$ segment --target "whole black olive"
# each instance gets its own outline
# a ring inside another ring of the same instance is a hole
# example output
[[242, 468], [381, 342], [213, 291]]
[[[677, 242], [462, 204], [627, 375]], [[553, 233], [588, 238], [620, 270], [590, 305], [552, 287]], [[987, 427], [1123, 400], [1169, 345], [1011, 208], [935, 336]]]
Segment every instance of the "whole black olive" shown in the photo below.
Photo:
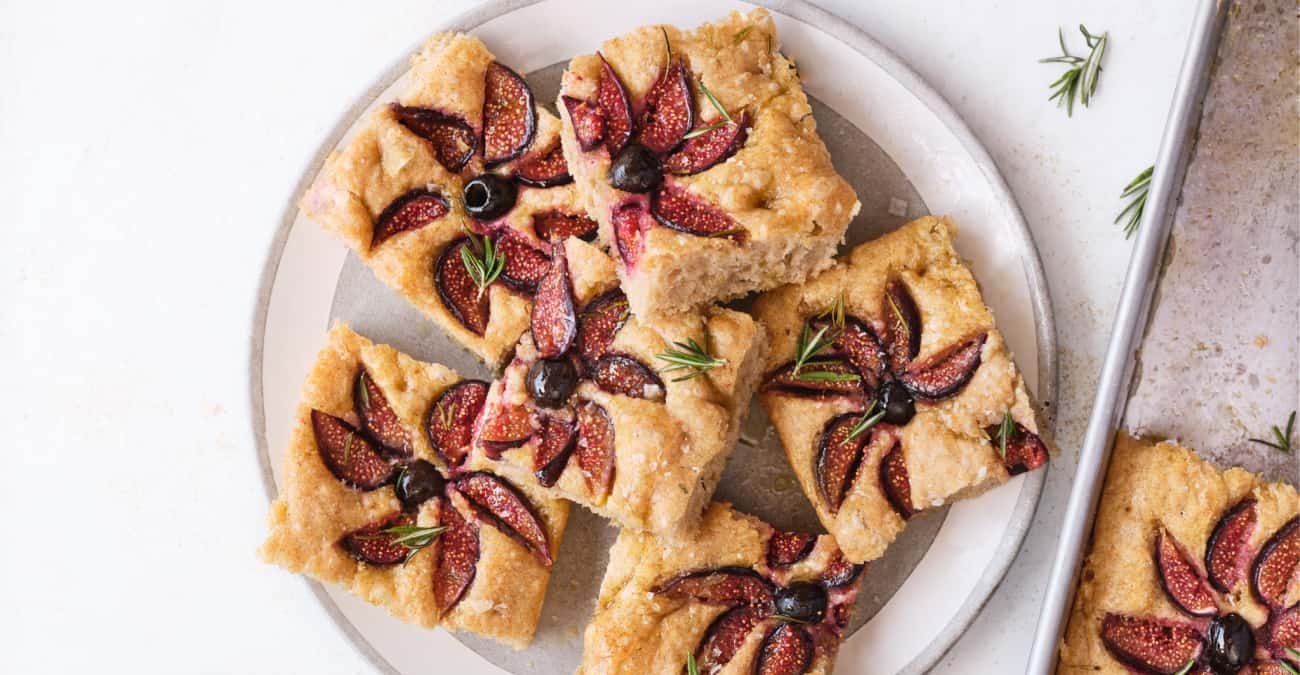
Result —
[[401, 468], [394, 484], [394, 492], [403, 506], [408, 511], [416, 509], [419, 505], [442, 492], [445, 482], [435, 467], [429, 462], [421, 459], [417, 459]]
[[608, 172], [608, 178], [611, 185], [620, 190], [635, 193], [647, 193], [658, 187], [662, 181], [662, 167], [657, 157], [645, 146], [633, 143], [623, 148], [613, 159]]
[[1210, 623], [1206, 634], [1207, 656], [1211, 667], [1217, 673], [1234, 674], [1246, 664], [1253, 660], [1256, 646], [1253, 630], [1249, 623], [1236, 613], [1231, 613], [1216, 618]]
[[537, 404], [544, 407], [555, 408], [564, 404], [570, 397], [577, 385], [578, 377], [574, 365], [568, 359], [541, 359], [531, 365], [528, 371], [526, 380], [529, 393]]
[[463, 200], [467, 214], [479, 220], [493, 220], [500, 217], [514, 207], [518, 191], [512, 180], [490, 173], [476, 176], [465, 183], [463, 190]]
[[784, 587], [778, 587], [774, 597], [776, 613], [800, 621], [815, 623], [820, 621], [823, 617], [827, 608], [827, 595], [825, 590], [821, 585], [807, 582], [796, 582]]
[[883, 422], [900, 427], [906, 425], [913, 417], [915, 413], [915, 406], [913, 398], [904, 386], [894, 380], [890, 380], [881, 387], [880, 402], [884, 412]]

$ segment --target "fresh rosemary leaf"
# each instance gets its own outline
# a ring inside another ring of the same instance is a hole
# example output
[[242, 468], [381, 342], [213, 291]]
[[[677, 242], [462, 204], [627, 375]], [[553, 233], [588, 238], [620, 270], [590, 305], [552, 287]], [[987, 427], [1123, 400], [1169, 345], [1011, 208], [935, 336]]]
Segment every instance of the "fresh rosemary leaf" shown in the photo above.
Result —
[[691, 652], [687, 652], [687, 662], [686, 667], [688, 675], [699, 675], [698, 666], [694, 654]]
[[1094, 36], [1084, 25], [1080, 24], [1079, 29], [1085, 39], [1089, 52], [1085, 58], [1072, 55], [1066, 46], [1062, 29], [1058, 29], [1058, 41], [1063, 53], [1059, 56], [1040, 59], [1039, 63], [1057, 63], [1070, 66], [1063, 74], [1048, 87], [1054, 91], [1048, 100], [1066, 108], [1068, 116], [1072, 116], [1074, 103], [1077, 98], [1086, 108], [1096, 93], [1102, 68], [1101, 63], [1108, 41], [1108, 31]]
[[491, 283], [495, 281], [503, 271], [505, 260], [494, 247], [489, 236], [485, 235], [478, 241], [470, 234], [470, 244], [462, 247], [460, 251], [462, 261], [467, 272], [476, 285], [479, 299]]
[[705, 127], [693, 130], [682, 136], [683, 140], [688, 140], [711, 132], [728, 125], [728, 121], [724, 120], [720, 120]]
[[753, 25], [749, 25], [737, 32], [734, 37], [733, 42], [734, 45], [739, 45], [744, 42], [745, 38], [753, 31]]
[[343, 453], [342, 464], [347, 465], [350, 458], [351, 449], [355, 432], [349, 432], [345, 438], [344, 450]]
[[878, 410], [879, 406], [878, 401], [874, 400], [859, 420], [850, 431], [849, 435], [841, 443], [847, 444], [873, 427], [882, 420], [885, 415], [885, 410], [882, 408]]
[[396, 535], [391, 542], [395, 544], [400, 544], [412, 550], [419, 550], [431, 544], [436, 537], [449, 529], [447, 526], [423, 527], [417, 526], [392, 526], [381, 531], [386, 534]]
[[781, 614], [775, 614], [771, 617], [782, 622], [800, 624], [808, 625], [812, 622]]
[[1011, 416], [1009, 408], [1004, 414], [998, 430], [997, 437], [1000, 456], [1005, 460], [1007, 451], [1007, 444], [1010, 437], [1014, 432], [1014, 421]]
[[1175, 675], [1187, 675], [1190, 671], [1196, 664], [1196, 660], [1192, 659], [1187, 662]]
[[838, 335], [838, 331], [829, 333], [831, 326], [823, 326], [814, 334], [810, 335], [811, 329], [809, 324], [805, 322], [796, 345], [795, 363], [792, 372], [793, 376], [800, 377], [800, 371], [809, 360], [833, 344]]
[[844, 327], [846, 314], [845, 309], [844, 292], [840, 291], [829, 307], [816, 316], [820, 318], [830, 318], [833, 327], [840, 329]]
[[726, 359], [714, 357], [703, 347], [692, 338], [688, 338], [686, 342], [674, 342], [676, 349], [670, 349], [655, 356], [671, 365], [660, 371], [665, 373], [680, 370], [690, 370], [688, 374], [674, 378], [673, 381], [679, 381], [688, 380], [704, 374], [711, 369], [727, 364]]
[[1256, 438], [1251, 438], [1247, 440], [1270, 447], [1271, 447], [1283, 452], [1291, 453], [1294, 449], [1291, 440], [1294, 430], [1297, 412], [1293, 410], [1290, 414], [1286, 424], [1285, 429], [1276, 425], [1272, 426], [1273, 441]]
[[860, 376], [855, 373], [839, 373], [831, 371], [805, 371], [796, 375], [797, 379], [807, 381], [830, 382], [851, 382], [859, 380]]
[[1145, 169], [1126, 185], [1120, 196], [1121, 199], [1132, 198], [1127, 206], [1116, 216], [1114, 223], [1119, 224], [1121, 220], [1128, 216], [1123, 226], [1126, 239], [1131, 237], [1139, 227], [1147, 199], [1154, 166]]
[[361, 406], [366, 410], [370, 410], [370, 403], [367, 386], [366, 387], [365, 381], [367, 376], [364, 370], [362, 371], [357, 378], [357, 391]]
[[697, 81], [701, 90], [714, 108], [725, 121], [730, 124], [735, 124], [735, 122], [726, 110], [704, 83], [702, 78]]

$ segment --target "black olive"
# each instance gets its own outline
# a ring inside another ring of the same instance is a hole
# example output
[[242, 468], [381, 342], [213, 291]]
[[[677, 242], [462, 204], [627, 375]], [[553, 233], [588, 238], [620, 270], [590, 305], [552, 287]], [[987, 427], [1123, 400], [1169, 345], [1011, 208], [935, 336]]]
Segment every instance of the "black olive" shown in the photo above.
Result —
[[880, 396], [880, 402], [884, 412], [883, 422], [900, 427], [906, 425], [913, 417], [915, 413], [915, 407], [913, 398], [906, 388], [896, 381], [891, 380], [882, 385]]
[[608, 174], [609, 183], [617, 189], [634, 193], [647, 193], [658, 187], [662, 181], [662, 168], [658, 158], [647, 148], [636, 143], [625, 146], [612, 161]]
[[403, 506], [408, 511], [416, 509], [419, 505], [442, 492], [445, 482], [435, 467], [429, 462], [421, 459], [417, 459], [401, 468], [394, 485], [394, 492]]
[[490, 173], [478, 175], [466, 182], [463, 191], [463, 200], [467, 214], [479, 220], [493, 220], [500, 217], [514, 207], [518, 191], [512, 180]]
[[824, 617], [827, 607], [827, 595], [825, 590], [821, 585], [807, 582], [796, 582], [786, 586], [777, 588], [774, 598], [776, 613], [796, 620], [812, 623], [818, 622]]
[[576, 388], [578, 378], [575, 366], [568, 359], [541, 359], [530, 366], [527, 375], [527, 384], [529, 392], [536, 403], [544, 407], [555, 408], [564, 404]]
[[1235, 612], [1215, 618], [1209, 625], [1206, 636], [1207, 656], [1211, 667], [1216, 673], [1234, 674], [1246, 664], [1253, 660], [1256, 646], [1253, 630], [1249, 623]]

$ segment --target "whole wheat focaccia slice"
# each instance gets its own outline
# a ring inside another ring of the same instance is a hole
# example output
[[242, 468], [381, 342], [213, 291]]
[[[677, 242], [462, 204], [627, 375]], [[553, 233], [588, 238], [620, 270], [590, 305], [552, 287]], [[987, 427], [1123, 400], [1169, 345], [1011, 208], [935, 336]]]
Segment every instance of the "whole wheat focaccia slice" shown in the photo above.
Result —
[[1117, 438], [1067, 629], [1060, 650], [1057, 673], [1194, 673], [1200, 675], [1223, 672], [1284, 675], [1300, 666], [1300, 641], [1300, 497], [1293, 486], [1266, 482], [1238, 467], [1223, 472], [1197, 457], [1192, 451], [1171, 442], [1143, 442], [1121, 433]]
[[699, 673], [767, 673], [823, 675], [830, 673], [860, 588], [864, 566], [847, 562], [831, 536], [784, 532], [716, 501], [708, 507], [698, 530], [689, 535], [662, 537], [623, 529], [613, 547], [593, 617], [586, 630], [579, 675], [681, 675], [692, 657]]
[[373, 111], [331, 157], [299, 203], [305, 216], [339, 235], [371, 271], [492, 367], [497, 368], [524, 329], [536, 281], [547, 263], [551, 243], [573, 236], [594, 240], [598, 227], [582, 209], [560, 147], [558, 118], [536, 106], [526, 81], [495, 59], [479, 39], [458, 33], [441, 33], [432, 37], [412, 60], [411, 69], [398, 81], [396, 98]]
[[748, 315], [714, 306], [699, 312], [648, 323], [630, 311], [608, 257], [585, 242], [570, 240], [552, 254], [552, 264], [539, 284], [530, 325], [498, 381], [492, 384], [473, 442], [473, 459], [512, 479], [579, 503], [627, 528], [665, 533], [693, 527], [716, 487], [759, 378], [766, 345], [766, 334]]
[[780, 52], [775, 26], [766, 9], [745, 14], [737, 12], [689, 32], [667, 25], [646, 26], [603, 43], [597, 53], [573, 58], [563, 76], [559, 104], [564, 154], [590, 212], [619, 262], [618, 273], [634, 314], [653, 319], [804, 279], [827, 267], [860, 205], [852, 188], [835, 170], [820, 137], [794, 63]]
[[758, 298], [754, 316], [768, 328], [771, 347], [759, 398], [777, 431], [796, 476], [827, 530], [834, 535], [850, 560], [861, 562], [878, 558], [915, 512], [982, 491], [1047, 462], [1050, 447], [1021, 377], [972, 276], [953, 248], [954, 226], [944, 218], [925, 217], [856, 248], [807, 283], [783, 287]]
[[[430, 418], [437, 420], [436, 403], [455, 397], [465, 402], [455, 419], [474, 414], [474, 391], [480, 404], [487, 383], [463, 380], [444, 366], [419, 362], [384, 345], [375, 345], [341, 324], [333, 328], [306, 381], [284, 463], [281, 492], [270, 508], [270, 533], [260, 552], [264, 560], [323, 582], [337, 584], [366, 601], [383, 606], [400, 620], [428, 627], [437, 625], [490, 637], [517, 648], [526, 646], [535, 631], [554, 556], [559, 549], [569, 505], [528, 484], [517, 484], [484, 470], [452, 469], [441, 462], [430, 446]], [[450, 444], [445, 432], [436, 428], [432, 432], [443, 446]], [[468, 424], [462, 436], [468, 443]]]

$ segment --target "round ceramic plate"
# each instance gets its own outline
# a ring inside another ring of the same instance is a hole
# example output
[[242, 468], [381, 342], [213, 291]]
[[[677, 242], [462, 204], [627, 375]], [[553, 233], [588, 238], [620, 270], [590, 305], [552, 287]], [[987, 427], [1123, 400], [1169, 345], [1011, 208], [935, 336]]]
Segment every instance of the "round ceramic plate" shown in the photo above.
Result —
[[[782, 50], [797, 62], [822, 135], [838, 170], [854, 185], [864, 207], [850, 228], [846, 246], [865, 241], [925, 213], [950, 214], [959, 226], [958, 249], [971, 266], [1026, 379], [1040, 401], [1052, 402], [1056, 392], [1055, 337], [1048, 295], [1038, 256], [1019, 209], [986, 152], [945, 102], [900, 61], [856, 28], [801, 1], [769, 3], [777, 24]], [[275, 495], [282, 457], [302, 381], [332, 321], [347, 320], [359, 333], [425, 360], [443, 363], [470, 377], [487, 377], [486, 370], [393, 292], [380, 284], [342, 243], [299, 215], [293, 205], [324, 160], [366, 110], [391, 98], [387, 91], [406, 68], [405, 53], [342, 120], [295, 191], [267, 261], [252, 336], [251, 390], [255, 431], [269, 492]], [[1004, 575], [1029, 525], [1046, 473], [1039, 471], [1019, 477], [979, 497], [917, 516], [888, 553], [868, 568], [850, 637], [840, 651], [838, 673], [921, 672], [933, 664], [964, 630]], [[615, 529], [583, 509], [575, 507], [560, 550], [534, 644], [520, 653], [484, 640], [406, 625], [336, 588], [310, 585], [346, 635], [383, 672], [572, 673], [581, 657], [582, 631], [591, 612]], [[601, 40], [652, 22], [689, 27], [753, 5], [729, 0], [665, 0], [639, 4], [546, 0], [538, 3], [495, 1], [443, 28], [477, 34], [501, 60], [527, 76], [539, 102], [554, 101], [564, 63], [573, 55], [594, 51]], [[798, 488], [762, 410], [755, 404], [716, 495], [784, 529], [821, 531], [810, 505]]]

